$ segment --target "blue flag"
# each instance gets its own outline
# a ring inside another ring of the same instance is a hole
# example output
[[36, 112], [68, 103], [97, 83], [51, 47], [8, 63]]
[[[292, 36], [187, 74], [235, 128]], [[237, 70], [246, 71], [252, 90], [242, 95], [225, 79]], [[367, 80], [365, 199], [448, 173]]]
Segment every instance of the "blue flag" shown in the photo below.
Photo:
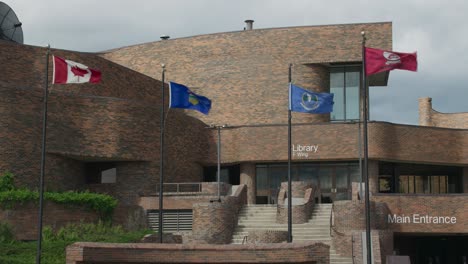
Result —
[[169, 108], [177, 108], [192, 109], [197, 110], [206, 115], [207, 115], [211, 108], [211, 100], [203, 96], [198, 95], [189, 90], [186, 86], [172, 82], [170, 82], [169, 91], [170, 89]]
[[300, 87], [294, 85], [290, 83], [289, 90], [289, 110], [296, 112], [315, 113], [320, 114], [325, 113], [329, 113], [333, 111], [333, 100], [334, 94], [330, 93], [317, 93], [308, 91]]

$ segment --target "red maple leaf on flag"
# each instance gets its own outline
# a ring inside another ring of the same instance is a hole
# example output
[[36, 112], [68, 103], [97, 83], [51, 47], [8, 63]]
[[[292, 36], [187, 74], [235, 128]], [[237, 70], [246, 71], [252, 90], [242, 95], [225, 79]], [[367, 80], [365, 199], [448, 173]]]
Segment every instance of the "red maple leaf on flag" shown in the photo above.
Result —
[[72, 66], [74, 67], [71, 67], [71, 72], [76, 76], [78, 76], [82, 77], [87, 74], [88, 74], [88, 71], [85, 69], [80, 68], [76, 66]]

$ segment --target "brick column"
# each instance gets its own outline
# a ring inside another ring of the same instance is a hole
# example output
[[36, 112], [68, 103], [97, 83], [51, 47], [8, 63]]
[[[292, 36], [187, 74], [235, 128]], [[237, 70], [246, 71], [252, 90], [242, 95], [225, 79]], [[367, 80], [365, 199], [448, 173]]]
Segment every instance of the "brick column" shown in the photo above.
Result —
[[418, 99], [419, 103], [419, 125], [422, 126], [433, 126], [431, 115], [432, 109], [432, 98], [428, 97], [423, 97], [425, 98], [420, 98]]
[[256, 202], [256, 175], [255, 177], [256, 168], [254, 163], [241, 163], [240, 166], [240, 184], [245, 184], [247, 187], [247, 203], [250, 204], [255, 204]]

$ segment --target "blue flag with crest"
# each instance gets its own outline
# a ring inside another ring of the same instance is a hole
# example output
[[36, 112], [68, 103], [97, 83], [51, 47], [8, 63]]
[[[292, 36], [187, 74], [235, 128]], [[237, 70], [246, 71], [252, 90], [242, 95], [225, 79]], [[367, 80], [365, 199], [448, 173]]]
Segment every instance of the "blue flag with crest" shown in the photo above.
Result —
[[187, 87], [181, 84], [170, 82], [169, 89], [170, 98], [169, 99], [169, 108], [177, 108], [190, 109], [197, 110], [206, 115], [207, 115], [211, 108], [211, 100], [203, 96], [198, 95], [194, 93]]
[[290, 83], [289, 88], [289, 110], [296, 112], [313, 113], [320, 114], [325, 113], [329, 113], [333, 111], [333, 101], [334, 93], [317, 93], [308, 91], [300, 87], [294, 85]]

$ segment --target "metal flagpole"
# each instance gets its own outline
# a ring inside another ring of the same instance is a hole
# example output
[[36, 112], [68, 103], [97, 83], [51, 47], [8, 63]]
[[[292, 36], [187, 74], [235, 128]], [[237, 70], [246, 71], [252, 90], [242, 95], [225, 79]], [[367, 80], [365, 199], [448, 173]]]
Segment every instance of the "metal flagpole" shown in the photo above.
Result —
[[363, 59], [362, 68], [362, 81], [364, 89], [363, 110], [363, 124], [364, 162], [364, 166], [365, 190], [365, 200], [366, 222], [366, 241], [367, 263], [372, 264], [371, 239], [370, 220], [370, 216], [369, 181], [368, 158], [368, 128], [367, 124], [368, 114], [368, 88], [366, 76], [366, 70], [365, 47], [366, 38], [365, 35], [365, 31], [361, 32], [362, 38], [362, 61]]
[[292, 242], [292, 197], [291, 176], [291, 155], [292, 157], [291, 142], [291, 118], [292, 120], [291, 111], [291, 92], [292, 70], [292, 64], [289, 64], [288, 80], [289, 84], [289, 95], [288, 118], [288, 233], [287, 242], [290, 243]]
[[161, 94], [162, 100], [161, 98], [160, 129], [160, 174], [159, 197], [159, 221], [158, 225], [159, 239], [159, 243], [163, 243], [163, 184], [164, 162], [164, 112], [165, 94], [164, 90], [165, 90], [164, 86], [165, 82], [165, 66], [166, 65], [162, 64], [162, 75]]
[[44, 185], [45, 163], [46, 141], [47, 114], [48, 90], [48, 73], [49, 63], [50, 45], [47, 45], [46, 60], [44, 89], [43, 104], [43, 115], [42, 138], [41, 163], [40, 174], [39, 197], [39, 209], [38, 232], [38, 237], [36, 257], [36, 263], [39, 264], [41, 263], [42, 239], [43, 212], [43, 199]]
[[218, 191], [217, 189], [218, 195], [218, 202], [221, 202], [220, 195], [220, 176], [221, 172], [220, 165], [220, 160], [221, 152], [220, 154], [221, 148], [221, 126], [217, 126], [218, 139], [217, 143], [217, 171]]
[[227, 125], [220, 125], [216, 126], [218, 134], [217, 151], [217, 172], [218, 190], [218, 202], [221, 202], [220, 195], [220, 186], [221, 168], [221, 129], [227, 127]]

